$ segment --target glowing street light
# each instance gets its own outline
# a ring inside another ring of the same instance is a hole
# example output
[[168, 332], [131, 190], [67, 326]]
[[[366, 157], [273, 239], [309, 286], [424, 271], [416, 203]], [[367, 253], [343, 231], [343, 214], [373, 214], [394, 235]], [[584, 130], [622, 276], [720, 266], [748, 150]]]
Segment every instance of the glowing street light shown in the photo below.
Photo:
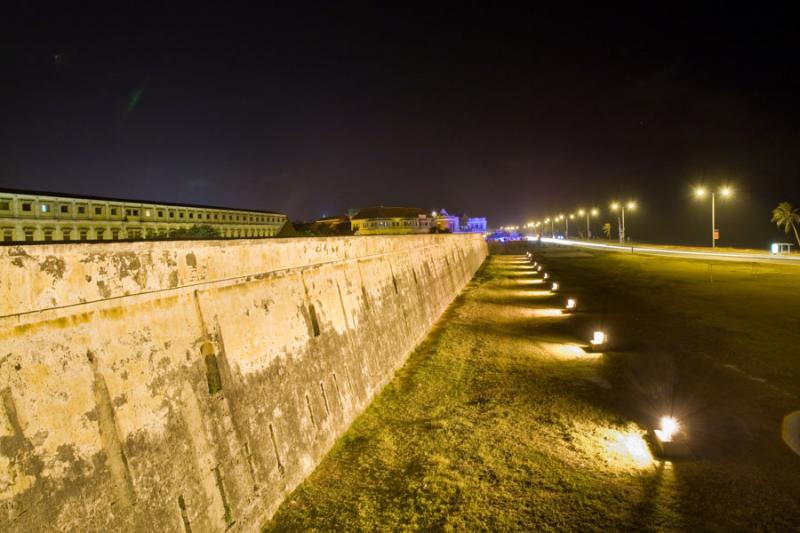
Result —
[[558, 291], [559, 287], [559, 286], [558, 282], [553, 282], [551, 286], [551, 291], [554, 292]]
[[[715, 213], [715, 199], [716, 195], [713, 189], [710, 194], [711, 196], [711, 214], [712, 236], [712, 249], [715, 248], [716, 241], [719, 237], [719, 231], [716, 226]], [[719, 194], [724, 198], [730, 198], [733, 194], [733, 189], [728, 186], [724, 186], [719, 189]], [[694, 189], [694, 196], [699, 199], [705, 198], [708, 193], [704, 187], [699, 186]]]
[[620, 202], [614, 201], [610, 206], [612, 211], [620, 211], [622, 217], [618, 217], [619, 239], [622, 244], [625, 239], [625, 210], [634, 210], [638, 207], [635, 201], [628, 201], [627, 203], [621, 204]]
[[551, 237], [554, 238], [555, 238], [554, 229], [554, 221], [552, 218], [548, 217], [549, 218], [546, 218], [544, 222], [545, 224], [550, 223], [551, 227]]
[[586, 233], [587, 239], [591, 239], [590, 216], [597, 216], [599, 212], [597, 208], [593, 208], [589, 210], [579, 209], [577, 215], [586, 217]]
[[566, 302], [565, 309], [568, 311], [573, 311], [576, 309], [577, 303], [575, 299], [573, 298], [568, 298]]
[[549, 273], [545, 273], [544, 272], [543, 279], [547, 280], [549, 277]]

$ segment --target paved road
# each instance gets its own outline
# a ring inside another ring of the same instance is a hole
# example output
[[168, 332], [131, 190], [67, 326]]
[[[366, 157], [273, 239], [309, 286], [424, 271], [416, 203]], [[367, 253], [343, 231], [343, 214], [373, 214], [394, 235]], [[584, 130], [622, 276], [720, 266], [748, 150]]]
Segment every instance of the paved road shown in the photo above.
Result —
[[629, 253], [651, 255], [661, 255], [693, 259], [724, 261], [792, 264], [800, 266], [800, 256], [773, 255], [768, 253], [752, 253], [716, 252], [686, 249], [636, 245], [630, 246], [618, 245], [542, 237], [541, 241], [548, 244], [554, 244], [566, 246], [589, 248], [613, 252]]

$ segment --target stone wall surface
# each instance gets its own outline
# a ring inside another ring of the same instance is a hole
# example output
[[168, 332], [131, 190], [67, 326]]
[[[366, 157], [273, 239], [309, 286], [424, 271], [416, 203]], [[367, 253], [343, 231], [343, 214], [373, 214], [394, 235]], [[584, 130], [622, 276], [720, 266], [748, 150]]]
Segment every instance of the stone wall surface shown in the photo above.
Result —
[[255, 531], [270, 517], [285, 496], [312, 471], [329, 448], [388, 380], [478, 268], [488, 252], [484, 240], [478, 235], [426, 235], [275, 240], [62, 244], [0, 248], [0, 531]]

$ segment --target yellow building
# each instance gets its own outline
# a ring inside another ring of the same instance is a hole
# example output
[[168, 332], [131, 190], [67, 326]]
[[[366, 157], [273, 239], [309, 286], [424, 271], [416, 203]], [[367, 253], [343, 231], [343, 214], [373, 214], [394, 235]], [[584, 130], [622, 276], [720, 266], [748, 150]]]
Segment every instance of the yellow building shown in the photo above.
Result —
[[418, 208], [392, 207], [381, 206], [361, 209], [351, 219], [351, 225], [354, 235], [399, 234], [429, 233], [431, 228], [431, 220], [426, 211]]
[[171, 231], [205, 225], [213, 227], [225, 238], [253, 238], [276, 236], [286, 221], [286, 216], [278, 213], [262, 211], [230, 209], [184, 204], [164, 204], [93, 197], [8, 190], [0, 190], [0, 242], [85, 241], [139, 239], [168, 237]]

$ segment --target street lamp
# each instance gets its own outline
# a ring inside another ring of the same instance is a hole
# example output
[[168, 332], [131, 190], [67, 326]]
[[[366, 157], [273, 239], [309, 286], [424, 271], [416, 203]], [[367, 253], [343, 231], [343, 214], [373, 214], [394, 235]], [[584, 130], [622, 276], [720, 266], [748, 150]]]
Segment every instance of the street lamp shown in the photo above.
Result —
[[[715, 201], [716, 193], [712, 190], [710, 194], [711, 196], [711, 214], [712, 236], [712, 249], [715, 248], [716, 241], [719, 237], [719, 232], [716, 227], [715, 212]], [[724, 198], [730, 198], [733, 194], [733, 189], [728, 186], [724, 186], [719, 189], [719, 194]], [[704, 187], [700, 186], [695, 188], [694, 195], [697, 198], [701, 199], [705, 197], [708, 192]]]
[[545, 224], [550, 223], [551, 225], [551, 235], [554, 239], [555, 235], [554, 234], [553, 223], [552, 219], [548, 217], [549, 218], [546, 218], [544, 222]]
[[590, 216], [598, 216], [598, 209], [593, 208], [589, 210], [579, 209], [578, 214], [580, 216], [586, 216], [586, 233], [587, 239], [591, 239]]
[[621, 243], [625, 241], [625, 210], [635, 210], [637, 206], [636, 201], [629, 201], [623, 204], [615, 201], [611, 205], [612, 211], [620, 211], [621, 215], [621, 218], [618, 217], [619, 239]]

